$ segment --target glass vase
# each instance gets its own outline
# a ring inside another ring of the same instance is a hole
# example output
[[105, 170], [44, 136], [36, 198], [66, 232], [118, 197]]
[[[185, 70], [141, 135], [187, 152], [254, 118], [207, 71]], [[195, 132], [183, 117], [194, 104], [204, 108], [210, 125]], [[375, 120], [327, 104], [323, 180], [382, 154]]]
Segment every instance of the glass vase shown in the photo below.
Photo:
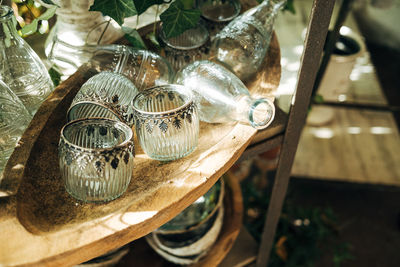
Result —
[[[171, 66], [162, 56], [147, 50], [142, 50], [122, 45], [97, 45], [73, 46], [60, 40], [56, 38], [52, 43], [53, 45], [48, 54], [48, 59], [62, 69], [63, 73], [67, 75], [73, 74], [82, 64], [89, 62], [98, 72], [105, 71], [114, 72], [122, 74], [132, 81], [139, 90], [151, 87], [171, 83], [174, 76], [174, 72]], [[63, 53], [54, 54], [52, 51], [63, 51]]]
[[0, 68], [0, 77], [21, 100], [29, 112], [33, 115], [45, 99], [52, 91], [54, 87], [46, 68], [38, 56], [32, 49], [17, 33], [15, 25], [15, 19], [12, 8], [6, 6], [0, 6], [0, 59], [1, 63]]
[[287, 0], [264, 0], [261, 4], [247, 11], [236, 18], [220, 31], [212, 42], [211, 53], [214, 59], [223, 63], [227, 66], [242, 80], [246, 80], [256, 73], [264, 59], [269, 46], [270, 41], [273, 31], [273, 25], [280, 9], [285, 6]]
[[[32, 117], [27, 110], [21, 101], [11, 90], [7, 85], [0, 80], [0, 175], [3, 171], [3, 170], [19, 139], [30, 122]], [[1, 176], [0, 179], [1, 182]]]
[[211, 123], [223, 123], [235, 121], [248, 124], [257, 129], [265, 129], [272, 121], [275, 114], [275, 108], [272, 102], [266, 98], [253, 99], [248, 90], [241, 80], [226, 68], [216, 63], [209, 61], [197, 61], [188, 65], [176, 74], [176, 83], [181, 84], [193, 91], [195, 96], [195, 101], [198, 107], [200, 120]]

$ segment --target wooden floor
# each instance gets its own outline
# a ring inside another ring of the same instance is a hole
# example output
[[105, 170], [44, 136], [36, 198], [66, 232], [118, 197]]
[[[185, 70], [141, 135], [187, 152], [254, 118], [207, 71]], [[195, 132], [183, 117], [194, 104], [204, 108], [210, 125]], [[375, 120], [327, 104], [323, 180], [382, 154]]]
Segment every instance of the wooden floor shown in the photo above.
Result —
[[[292, 176], [317, 179], [391, 185], [400, 186], [400, 141], [398, 128], [391, 112], [340, 107], [318, 106], [309, 113], [323, 112], [332, 113], [332, 119], [320, 126], [306, 125], [301, 137], [292, 172]], [[302, 47], [302, 32], [305, 28], [308, 20], [309, 5], [312, 1], [295, 2], [296, 16], [287, 13], [278, 18], [275, 29], [281, 46], [282, 56], [282, 77], [278, 94], [280, 94], [278, 101], [283, 110], [288, 110], [291, 95], [295, 86]], [[377, 77], [376, 71], [371, 62], [369, 54], [367, 50], [364, 55], [358, 59], [351, 75], [351, 82], [349, 90], [335, 94], [324, 95], [324, 100], [330, 102], [385, 106], [387, 102]], [[358, 33], [357, 25], [352, 16], [349, 16], [344, 24]]]

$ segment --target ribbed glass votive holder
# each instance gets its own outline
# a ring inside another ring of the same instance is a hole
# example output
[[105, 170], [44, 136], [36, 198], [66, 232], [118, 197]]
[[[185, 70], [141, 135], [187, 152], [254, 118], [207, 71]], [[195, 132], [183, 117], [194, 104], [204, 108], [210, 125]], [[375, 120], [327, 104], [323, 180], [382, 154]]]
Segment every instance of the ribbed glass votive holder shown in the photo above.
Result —
[[112, 200], [123, 194], [127, 188], [132, 175], [134, 163], [134, 144], [132, 140], [133, 134], [132, 129], [124, 123], [104, 118], [94, 118], [92, 119], [82, 119], [73, 121], [65, 125], [62, 129], [59, 144], [59, 164], [62, 178], [68, 193], [75, 198], [85, 202], [103, 202]]
[[201, 15], [204, 20], [205, 25], [209, 33], [211, 41], [213, 40], [216, 34], [220, 31], [232, 20], [240, 14], [241, 9], [241, 5], [239, 0], [196, 0], [196, 5], [199, 9], [201, 11]]
[[133, 101], [136, 133], [141, 146], [146, 154], [151, 158], [162, 161], [168, 161], [177, 159], [185, 156], [189, 154], [197, 147], [199, 131], [199, 120], [196, 106], [193, 101], [193, 96], [191, 91], [180, 85], [163, 85], [148, 89], [138, 94]]
[[92, 77], [85, 82], [73, 100], [71, 105], [67, 113], [67, 119], [70, 121], [82, 118], [94, 118], [92, 117], [108, 118], [121, 121], [131, 126], [133, 122], [133, 118], [132, 109], [130, 104], [139, 91], [130, 80], [121, 74], [110, 72], [102, 72]]
[[175, 71], [179, 70], [185, 66], [190, 63], [198, 60], [202, 60], [208, 58], [210, 47], [209, 38], [209, 34], [207, 30], [203, 25], [200, 24], [195, 27], [187, 30], [178, 36], [169, 38], [167, 38], [161, 27], [159, 35], [163, 45], [166, 60], [169, 62]]

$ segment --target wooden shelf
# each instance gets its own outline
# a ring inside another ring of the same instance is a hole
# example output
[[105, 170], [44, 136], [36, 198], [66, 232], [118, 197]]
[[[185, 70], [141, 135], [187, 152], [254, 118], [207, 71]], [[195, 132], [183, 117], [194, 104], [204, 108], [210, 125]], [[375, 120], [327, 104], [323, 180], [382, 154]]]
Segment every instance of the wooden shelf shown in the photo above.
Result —
[[[60, 129], [66, 123], [65, 114], [73, 98], [83, 83], [96, 73], [89, 65], [84, 65], [72, 76], [58, 87], [41, 106], [19, 142], [5, 169], [5, 177], [1, 185], [3, 196], [0, 201], [0, 263], [4, 265], [30, 265], [67, 266], [86, 261], [128, 243], [145, 235], [170, 220], [199, 197], [208, 191], [215, 182], [234, 164], [257, 133], [252, 127], [240, 124], [201, 124], [199, 146], [192, 154], [182, 159], [167, 163], [161, 163], [151, 159], [137, 148], [136, 165], [130, 185], [122, 197], [105, 204], [87, 204], [78, 202], [66, 193], [59, 174], [57, 151]], [[253, 81], [247, 85], [252, 95], [272, 98], [280, 79], [280, 51], [276, 35], [274, 35], [267, 56], [268, 62]], [[262, 132], [268, 136], [268, 129]]]
[[[241, 190], [238, 179], [232, 174], [228, 172], [226, 176], [224, 174], [226, 187], [224, 201], [224, 222], [220, 233], [216, 242], [210, 250], [208, 254], [197, 263], [191, 266], [217, 266], [225, 257], [233, 245], [240, 231], [242, 223], [243, 207]], [[130, 251], [117, 265], [116, 267], [126, 267], [130, 266], [141, 267], [145, 267], [149, 266], [156, 267], [179, 266], [172, 263], [168, 262], [156, 253], [147, 243], [144, 238], [138, 240], [133, 242], [129, 245]]]

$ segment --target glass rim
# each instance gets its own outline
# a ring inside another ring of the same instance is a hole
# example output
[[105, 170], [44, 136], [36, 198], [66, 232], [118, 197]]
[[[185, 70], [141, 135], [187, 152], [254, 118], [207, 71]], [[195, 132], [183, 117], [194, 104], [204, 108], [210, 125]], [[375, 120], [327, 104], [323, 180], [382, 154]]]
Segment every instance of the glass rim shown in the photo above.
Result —
[[[248, 115], [249, 120], [252, 127], [258, 130], [261, 130], [267, 128], [274, 120], [276, 110], [273, 102], [267, 98], [258, 98], [252, 105], [250, 109], [250, 111]], [[254, 112], [257, 106], [263, 103], [264, 103], [270, 106], [271, 108], [271, 116], [266, 118], [260, 122], [258, 122], [258, 123], [254, 121]]]
[[[127, 125], [126, 124], [116, 120], [106, 118], [94, 117], [92, 118], [83, 118], [75, 120], [73, 120], [69, 122], [63, 126], [60, 132], [60, 140], [61, 140], [70, 146], [83, 152], [109, 151], [111, 151], [117, 149], [122, 149], [126, 147], [131, 143], [132, 143], [133, 133], [132, 129]], [[75, 124], [84, 122], [86, 121], [94, 121], [101, 122], [101, 121], [109, 123], [117, 124], [127, 132], [128, 134], [122, 142], [116, 145], [104, 148], [87, 148], [77, 145], [73, 143], [67, 139], [64, 133], [67, 128], [72, 126]]]
[[4, 5], [0, 5], [0, 21], [4, 21], [9, 19], [14, 13], [12, 8], [8, 6]]
[[205, 26], [200, 23], [199, 22], [196, 26], [185, 31], [180, 35], [182, 35], [188, 32], [186, 31], [198, 29], [204, 32], [205, 36], [202, 41], [197, 43], [197, 44], [191, 46], [187, 46], [175, 45], [170, 42], [170, 39], [173, 38], [178, 37], [178, 36], [167, 38], [166, 37], [162, 28], [162, 24], [160, 28], [160, 33], [159, 35], [161, 39], [165, 44], [174, 49], [181, 50], [191, 50], [196, 49], [202, 46], [206, 43], [209, 38], [209, 33]]
[[[173, 84], [167, 84], [163, 85], [160, 85], [149, 88], [143, 91], [138, 93], [132, 101], [132, 107], [134, 111], [134, 112], [138, 113], [142, 115], [161, 116], [169, 115], [178, 113], [180, 111], [188, 107], [194, 103], [194, 98], [192, 92], [184, 86], [183, 85]], [[152, 90], [159, 89], [163, 89], [163, 88], [177, 92], [182, 95], [185, 95], [188, 99], [183, 104], [176, 108], [164, 111], [158, 112], [146, 111], [140, 108], [135, 105], [139, 98], [140, 97], [146, 97], [146, 95], [150, 94]]]
[[68, 108], [67, 113], [67, 119], [70, 121], [74, 121], [84, 119], [101, 118], [103, 117], [91, 117], [75, 119], [70, 119], [70, 114], [73, 109], [80, 105], [85, 104], [90, 104], [94, 105], [99, 106], [107, 110], [113, 114], [122, 122], [124, 121], [121, 114], [117, 111], [119, 111], [118, 108], [116, 108], [114, 109], [107, 105], [103, 103], [89, 100], [83, 100], [85, 101], [81, 101], [74, 103]]
[[[202, 11], [200, 16], [207, 20], [212, 22], [219, 23], [229, 22], [230, 21], [237, 17], [240, 13], [242, 6], [241, 8], [241, 4], [239, 0], [230, 0], [232, 1], [227, 1], [228, 3], [229, 4], [234, 7], [235, 11], [231, 16], [221, 19], [214, 19], [204, 15]], [[201, 8], [204, 4], [204, 2], [200, 2], [202, 3], [198, 4], [199, 9], [201, 10]]]

